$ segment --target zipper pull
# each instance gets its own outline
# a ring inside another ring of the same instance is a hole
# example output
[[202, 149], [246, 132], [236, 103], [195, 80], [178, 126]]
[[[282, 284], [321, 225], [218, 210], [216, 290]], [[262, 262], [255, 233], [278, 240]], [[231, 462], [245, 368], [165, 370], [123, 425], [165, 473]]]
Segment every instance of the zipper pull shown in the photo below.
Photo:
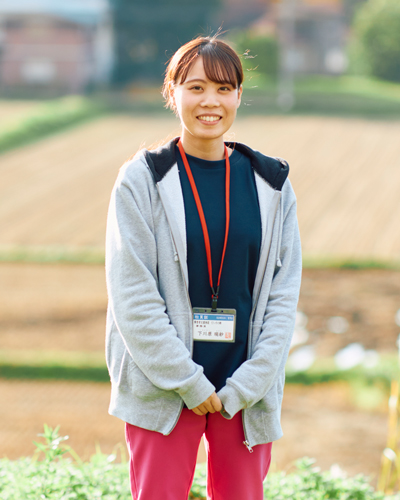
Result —
[[247, 440], [246, 440], [244, 441], [243, 442], [243, 443], [247, 448], [250, 453], [253, 453], [253, 448], [252, 448]]

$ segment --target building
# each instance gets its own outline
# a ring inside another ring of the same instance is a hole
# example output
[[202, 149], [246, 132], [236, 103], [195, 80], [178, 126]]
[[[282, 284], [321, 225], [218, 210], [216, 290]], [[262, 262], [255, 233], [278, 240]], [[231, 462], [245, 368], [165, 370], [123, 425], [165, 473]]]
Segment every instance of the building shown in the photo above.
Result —
[[82, 92], [87, 88], [107, 83], [110, 79], [113, 66], [113, 43], [111, 11], [107, 0], [0, 0], [0, 90], [22, 93], [46, 92], [51, 94], [74, 93]]
[[289, 71], [298, 74], [342, 74], [346, 69], [346, 58], [345, 51], [348, 35], [348, 28], [345, 18], [343, 0], [250, 0], [246, 2], [239, 0], [223, 0], [223, 7], [220, 20], [224, 22], [223, 27], [229, 29], [249, 29], [256, 34], [266, 34], [276, 36], [279, 41], [282, 56]]

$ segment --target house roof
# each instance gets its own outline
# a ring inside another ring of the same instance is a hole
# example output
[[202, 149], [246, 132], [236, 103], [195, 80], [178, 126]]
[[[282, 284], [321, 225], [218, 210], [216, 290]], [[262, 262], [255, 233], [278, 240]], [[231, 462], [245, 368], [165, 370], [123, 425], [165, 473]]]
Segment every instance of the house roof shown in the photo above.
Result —
[[14, 15], [23, 15], [42, 14], [53, 15], [84, 24], [92, 24], [96, 23], [106, 14], [110, 11], [110, 5], [108, 0], [17, 0], [0, 0], [0, 16], [9, 14]]

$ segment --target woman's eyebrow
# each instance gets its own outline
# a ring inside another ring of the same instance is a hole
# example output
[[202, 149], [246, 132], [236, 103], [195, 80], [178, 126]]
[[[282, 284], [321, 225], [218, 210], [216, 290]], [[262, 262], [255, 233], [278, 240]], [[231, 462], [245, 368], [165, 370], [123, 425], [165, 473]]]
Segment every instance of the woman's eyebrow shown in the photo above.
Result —
[[207, 83], [207, 81], [199, 78], [194, 78], [196, 79], [187, 80], [183, 83], [189, 83], [198, 82]]

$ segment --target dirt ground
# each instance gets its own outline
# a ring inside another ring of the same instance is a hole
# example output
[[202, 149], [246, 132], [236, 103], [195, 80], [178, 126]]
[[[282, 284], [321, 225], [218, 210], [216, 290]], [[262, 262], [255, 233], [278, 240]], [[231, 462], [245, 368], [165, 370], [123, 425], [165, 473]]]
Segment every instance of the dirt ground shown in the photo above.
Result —
[[[36, 350], [104, 352], [105, 315], [107, 300], [103, 265], [47, 265], [12, 263], [0, 263], [0, 304], [0, 344], [2, 350]], [[394, 352], [400, 328], [395, 324], [395, 316], [400, 307], [400, 271], [378, 270], [360, 270], [304, 269], [299, 305], [298, 309], [309, 318], [306, 327], [310, 334], [308, 342], [316, 347], [317, 355], [321, 357], [332, 356], [341, 348], [353, 342], [361, 342], [366, 349], [374, 349], [380, 352]], [[335, 316], [343, 316], [349, 323], [348, 330], [342, 335], [329, 332], [328, 319]]]
[[[336, 383], [318, 385], [310, 387], [286, 385], [282, 415], [284, 437], [274, 444], [272, 470], [293, 470], [295, 460], [304, 456], [314, 457], [323, 471], [336, 463], [351, 476], [360, 473], [368, 474], [373, 485], [378, 474], [381, 453], [385, 446], [386, 434], [386, 412], [364, 412], [354, 407], [347, 384]], [[110, 388], [108, 384], [72, 382], [28, 381], [14, 381], [0, 380], [0, 392], [4, 403], [0, 407], [0, 455], [12, 459], [33, 454], [34, 448], [32, 441], [41, 439], [36, 435], [42, 432], [44, 422], [53, 427], [60, 425], [60, 434], [71, 436], [67, 443], [84, 459], [88, 459], [95, 451], [96, 444], [105, 453], [115, 452], [126, 454], [123, 422], [107, 414]], [[205, 455], [201, 447], [198, 459], [203, 462]]]

